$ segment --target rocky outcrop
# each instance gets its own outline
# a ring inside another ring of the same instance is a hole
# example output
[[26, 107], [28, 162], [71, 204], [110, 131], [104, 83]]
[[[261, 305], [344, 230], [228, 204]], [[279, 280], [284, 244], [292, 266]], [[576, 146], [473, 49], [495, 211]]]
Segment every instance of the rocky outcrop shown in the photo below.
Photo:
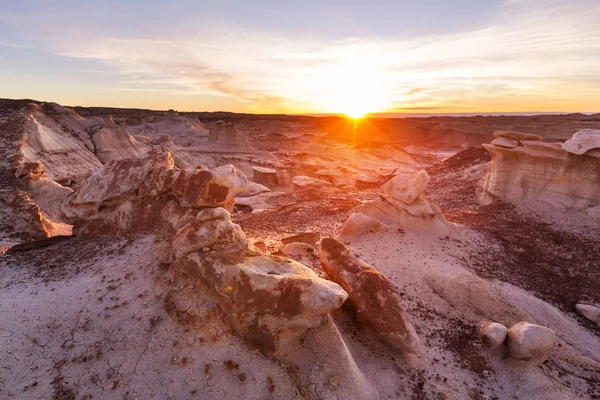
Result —
[[297, 175], [292, 180], [293, 185], [298, 188], [304, 188], [313, 186], [314, 187], [324, 187], [332, 185], [330, 182], [324, 180], [302, 175]]
[[321, 237], [319, 232], [305, 232], [284, 238], [280, 241], [284, 244], [290, 244], [295, 242], [299, 242], [306, 243], [312, 246], [316, 246], [319, 241], [320, 241]]
[[416, 351], [419, 345], [419, 339], [401, 302], [400, 297], [393, 285], [388, 279], [371, 266], [362, 261], [340, 242], [330, 238], [322, 239], [319, 257], [323, 269], [329, 278], [340, 285], [348, 294], [350, 303], [356, 308], [357, 321], [372, 329], [383, 341], [392, 347], [403, 351], [412, 352]]
[[26, 191], [16, 191], [9, 195], [7, 199], [0, 199], [0, 206], [2, 206], [2, 213], [9, 227], [20, 235], [22, 239], [29, 240], [31, 239], [36, 240], [48, 238], [54, 229], [54, 224], [43, 216], [38, 205], [32, 202]]
[[149, 147], [137, 141], [122, 127], [117, 125], [111, 117], [105, 122], [104, 126], [93, 134], [92, 138], [95, 148], [95, 154], [102, 163], [107, 163], [114, 160], [118, 160], [142, 154], [149, 151]]
[[423, 170], [415, 174], [403, 174], [397, 175], [382, 186], [382, 193], [377, 199], [359, 206], [352, 210], [349, 218], [346, 222], [342, 230], [347, 239], [351, 233], [356, 234], [364, 233], [361, 228], [373, 229], [378, 225], [369, 220], [367, 224], [364, 218], [351, 217], [355, 214], [361, 214], [376, 220], [384, 226], [398, 228], [406, 230], [414, 230], [423, 231], [445, 237], [449, 232], [449, 225], [439, 207], [435, 204], [428, 202], [424, 194], [430, 179], [426, 171]]
[[206, 150], [213, 152], [230, 153], [248, 153], [250, 154], [259, 152], [250, 143], [248, 137], [239, 132], [233, 123], [229, 122], [219, 121], [209, 131], [208, 143], [205, 146]]
[[274, 188], [280, 185], [277, 173], [277, 170], [270, 168], [255, 166], [252, 167], [253, 172], [253, 176], [252, 181], [265, 186], [269, 188]]
[[[62, 221], [61, 205], [64, 201], [73, 191], [71, 188], [63, 186], [45, 176], [44, 168], [41, 163], [24, 163], [18, 169], [16, 175], [26, 181], [26, 188], [31, 200], [39, 206], [41, 210], [46, 216], [55, 221]], [[30, 172], [24, 175], [23, 174], [26, 170]]]
[[544, 139], [538, 135], [526, 133], [511, 131], [495, 131], [493, 136], [497, 138], [506, 138], [511, 139], [517, 141], [529, 140], [534, 141], [541, 141]]
[[231, 165], [217, 168], [211, 171], [204, 169], [175, 169], [170, 153], [149, 153], [141, 156], [110, 162], [84, 180], [79, 190], [68, 197], [63, 206], [64, 214], [73, 222], [77, 233], [126, 235], [137, 232], [151, 232], [162, 238], [168, 245], [168, 254], [163, 254], [164, 261], [170, 263], [176, 275], [182, 280], [208, 292], [217, 302], [225, 319], [236, 333], [269, 355], [282, 356], [286, 354], [295, 339], [311, 328], [318, 326], [327, 313], [341, 306], [347, 297], [345, 291], [336, 284], [320, 278], [308, 267], [286, 258], [273, 256], [264, 256], [247, 251], [246, 238], [240, 227], [232, 222], [228, 211], [234, 204], [233, 196], [246, 190], [247, 179]]
[[541, 326], [524, 322], [520, 322], [508, 329], [508, 344], [511, 357], [522, 360], [541, 363], [551, 354], [556, 342], [556, 333], [551, 329]]
[[207, 255], [197, 252], [193, 252], [178, 259], [174, 265], [193, 282], [201, 282], [202, 286], [208, 288], [218, 300], [226, 319], [236, 332], [245, 338], [252, 344], [269, 354], [281, 356], [287, 353], [293, 341], [308, 329], [320, 325], [323, 317], [330, 311], [341, 306], [348, 296], [337, 284], [319, 278], [307, 267], [294, 261], [281, 257], [233, 253], [225, 254], [216, 252]]
[[202, 146], [208, 142], [209, 132], [199, 120], [180, 115], [174, 111], [167, 111], [161, 116], [154, 116], [145, 119], [141, 125], [132, 127], [128, 129], [129, 133], [136, 136], [144, 136], [154, 140], [166, 136], [171, 140], [174, 145], [185, 148], [188, 147]]
[[23, 111], [24, 127], [22, 140], [17, 144], [17, 154], [22, 156], [22, 162], [39, 163], [44, 165], [47, 177], [55, 181], [70, 180], [79, 181], [89, 173], [103, 165], [93, 152], [94, 146], [87, 132], [103, 125], [103, 120], [99, 118], [93, 119], [84, 119], [71, 110], [52, 103], [44, 103], [40, 105], [31, 104], [27, 109]]
[[[513, 148], [491, 144], [482, 145], [490, 154], [492, 159], [482, 180], [479, 184], [478, 198], [485, 205], [499, 199], [516, 204], [526, 204], [533, 207], [539, 204], [547, 204], [562, 210], [574, 210], [586, 213], [592, 217], [600, 220], [600, 159], [583, 154], [573, 154], [564, 149], [565, 145], [537, 141], [521, 140], [521, 146]], [[573, 148], [572, 144], [565, 147]]]

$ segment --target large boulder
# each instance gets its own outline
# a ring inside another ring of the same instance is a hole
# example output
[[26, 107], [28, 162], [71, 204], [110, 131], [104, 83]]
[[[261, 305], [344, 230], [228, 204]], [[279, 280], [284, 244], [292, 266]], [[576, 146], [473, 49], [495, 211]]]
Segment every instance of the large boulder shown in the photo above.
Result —
[[218, 301], [226, 320], [233, 328], [235, 332], [242, 336], [250, 343], [270, 355], [283, 356], [289, 351], [293, 341], [310, 328], [319, 326], [329, 312], [341, 306], [348, 297], [347, 293], [337, 284], [320, 278], [306, 266], [283, 257], [233, 253], [226, 254], [217, 252], [211, 253], [193, 252], [179, 258], [174, 265], [177, 272], [181, 273], [195, 285], [209, 290]]
[[342, 229], [345, 239], [349, 239], [350, 233], [358, 234], [363, 233], [361, 228], [370, 229], [376, 228], [376, 224], [372, 221], [353, 217], [354, 214], [361, 214], [378, 221], [385, 227], [422, 231], [440, 236], [446, 236], [449, 232], [449, 225], [441, 210], [436, 204], [428, 202], [424, 194], [430, 179], [426, 171], [422, 170], [415, 174], [400, 174], [396, 176], [382, 186], [382, 194], [376, 199], [361, 205], [352, 210], [349, 218]]
[[527, 361], [542, 362], [551, 354], [556, 342], [556, 334], [552, 329], [537, 325], [524, 322], [520, 322], [508, 329], [508, 344], [511, 357], [518, 359]]
[[390, 281], [375, 269], [361, 260], [340, 242], [331, 238], [326, 238], [321, 241], [319, 256], [323, 269], [329, 278], [340, 285], [348, 294], [350, 303], [356, 308], [357, 321], [372, 329], [383, 341], [392, 347], [403, 351], [412, 352], [416, 351], [419, 345], [419, 339], [401, 302], [400, 296]]

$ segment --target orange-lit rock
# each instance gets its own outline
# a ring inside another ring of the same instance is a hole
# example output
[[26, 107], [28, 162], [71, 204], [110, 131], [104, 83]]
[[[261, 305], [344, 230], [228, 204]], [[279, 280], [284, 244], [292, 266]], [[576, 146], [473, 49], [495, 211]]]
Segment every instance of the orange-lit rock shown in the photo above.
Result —
[[329, 278], [340, 285], [348, 294], [349, 300], [356, 309], [357, 313], [357, 321], [372, 329], [387, 344], [399, 350], [410, 352], [416, 351], [419, 345], [419, 339], [401, 302], [399, 295], [391, 282], [384, 276], [371, 266], [362, 261], [340, 242], [330, 238], [326, 238], [321, 241], [319, 256], [323, 269]]

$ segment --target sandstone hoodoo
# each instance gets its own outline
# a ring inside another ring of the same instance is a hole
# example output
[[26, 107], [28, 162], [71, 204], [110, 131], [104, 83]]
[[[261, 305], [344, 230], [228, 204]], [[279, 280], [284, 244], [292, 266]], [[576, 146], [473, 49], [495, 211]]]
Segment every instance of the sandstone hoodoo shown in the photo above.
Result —
[[309, 329], [318, 326], [327, 313], [341, 306], [348, 296], [338, 284], [320, 278], [308, 267], [287, 258], [261, 256], [246, 252], [247, 244], [245, 236], [238, 225], [233, 223], [226, 207], [231, 207], [234, 201], [231, 196], [244, 191], [247, 183], [245, 176], [231, 166], [220, 167], [212, 171], [200, 169], [177, 170], [169, 153], [149, 153], [142, 156], [110, 162], [83, 181], [81, 187], [64, 202], [64, 213], [75, 225], [75, 231], [90, 234], [153, 232], [163, 235], [170, 245], [172, 255], [164, 254], [165, 261], [172, 261], [174, 270], [180, 273], [186, 281], [212, 294], [222, 310], [225, 318], [235, 331], [267, 354], [279, 356], [286, 354], [293, 341]]
[[357, 207], [351, 211], [350, 218], [346, 221], [340, 237], [349, 238], [353, 235], [361, 233], [361, 227], [375, 228], [376, 224], [370, 223], [366, 225], [362, 219], [353, 218], [353, 214], [361, 214], [376, 220], [385, 226], [410, 230], [423, 231], [440, 236], [446, 236], [449, 232], [449, 225], [440, 208], [435, 204], [428, 202], [425, 196], [425, 191], [428, 185], [430, 178], [426, 171], [422, 170], [415, 174], [399, 174], [384, 184], [381, 189], [382, 193], [378, 198]]
[[579, 155], [583, 154], [595, 156], [594, 150], [600, 150], [600, 130], [590, 129], [584, 129], [577, 132], [568, 140], [562, 145], [562, 148], [570, 153]]
[[522, 146], [511, 148], [494, 143], [482, 145], [490, 154], [492, 159], [480, 183], [479, 198], [483, 204], [489, 204], [496, 200], [502, 200], [535, 208], [539, 205], [548, 205], [564, 211], [575, 211], [583, 213], [600, 221], [600, 177], [597, 172], [600, 168], [600, 159], [587, 156], [584, 152], [593, 148], [594, 134], [582, 131], [564, 144], [543, 142], [539, 140], [521, 139]]
[[401, 351], [414, 352], [419, 348], [419, 340], [408, 315], [401, 303], [401, 299], [393, 285], [387, 278], [371, 266], [362, 261], [340, 242], [330, 238], [326, 238], [321, 241], [319, 257], [324, 270], [329, 278], [340, 285], [348, 294], [349, 300], [356, 309], [357, 315], [357, 321], [372, 329], [382, 340], [392, 347]]

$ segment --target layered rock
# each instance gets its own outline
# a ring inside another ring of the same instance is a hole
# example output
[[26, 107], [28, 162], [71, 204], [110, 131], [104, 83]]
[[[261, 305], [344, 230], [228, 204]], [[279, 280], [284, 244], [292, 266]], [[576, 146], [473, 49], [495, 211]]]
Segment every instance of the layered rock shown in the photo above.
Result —
[[26, 191], [15, 191], [9, 195], [6, 200], [0, 198], [0, 205], [2, 205], [2, 212], [10, 228], [17, 233], [24, 239], [31, 239], [36, 240], [48, 238], [55, 228], [53, 223], [44, 217], [38, 205], [32, 202]]
[[294, 340], [308, 329], [318, 326], [329, 311], [341, 306], [348, 296], [340, 286], [320, 278], [308, 267], [283, 257], [263, 256], [247, 251], [246, 238], [240, 227], [232, 222], [228, 209], [234, 206], [233, 196], [247, 189], [247, 178], [231, 165], [220, 167], [211, 171], [203, 169], [175, 169], [170, 153], [149, 153], [141, 156], [110, 162], [84, 180], [79, 190], [67, 198], [63, 206], [64, 213], [75, 225], [75, 232], [101, 234], [114, 233], [122, 235], [138, 232], [151, 232], [161, 236], [169, 246], [169, 254], [164, 254], [164, 261], [171, 263], [176, 276], [209, 293], [217, 300], [223, 315], [234, 331], [269, 355], [282, 356], [286, 353]]
[[515, 204], [524, 203], [535, 207], [540, 202], [564, 210], [574, 210], [586, 213], [592, 217], [600, 220], [600, 176], [597, 171], [600, 170], [600, 159], [583, 154], [573, 154], [564, 149], [575, 147], [572, 145], [525, 140], [521, 140], [522, 146], [511, 148], [489, 144], [482, 145], [490, 154], [492, 158], [485, 175], [479, 185], [479, 198], [482, 203], [487, 204], [499, 199]]
[[136, 140], [122, 127], [117, 125], [111, 117], [105, 122], [104, 126], [93, 134], [92, 138], [95, 148], [95, 154], [102, 163], [106, 163], [110, 161], [117, 160], [143, 154], [149, 150], [149, 148]]
[[[439, 207], [435, 204], [428, 202], [424, 194], [430, 179], [426, 171], [422, 170], [415, 174], [401, 174], [397, 175], [382, 186], [382, 193], [377, 199], [359, 206], [353, 209], [342, 230], [343, 235], [348, 239], [350, 234], [360, 234], [365, 229], [374, 229], [378, 226], [371, 219], [376, 220], [384, 226], [409, 230], [423, 231], [441, 236], [447, 235], [449, 231], [449, 225]], [[354, 214], [361, 214], [370, 218], [353, 217]]]
[[55, 221], [61, 221], [62, 217], [61, 206], [64, 201], [73, 191], [71, 188], [63, 186], [45, 176], [44, 166], [40, 163], [23, 163], [18, 169], [16, 173], [17, 177], [25, 180], [26, 184], [26, 188], [31, 200], [37, 204], [46, 216]]
[[180, 115], [174, 111], [168, 111], [162, 116], [158, 116], [146, 118], [141, 125], [130, 128], [129, 131], [132, 135], [145, 136], [153, 139], [160, 138], [166, 135], [177, 147], [190, 147], [201, 146], [207, 143], [209, 132], [200, 121], [194, 118], [190, 118]]
[[96, 129], [104, 124], [103, 119], [85, 119], [68, 109], [53, 103], [45, 103], [39, 106], [32, 103], [23, 113], [24, 124], [22, 140], [17, 144], [17, 155], [21, 155], [21, 162], [41, 162], [45, 167], [47, 177], [55, 181], [72, 180], [78, 181], [91, 172], [103, 165], [93, 152], [94, 146], [87, 133], [88, 130]]
[[350, 303], [356, 308], [356, 315], [357, 321], [372, 329], [382, 340], [392, 347], [404, 351], [412, 352], [418, 350], [419, 340], [408, 315], [401, 303], [401, 299], [393, 285], [387, 278], [371, 266], [362, 261], [340, 242], [330, 238], [322, 239], [319, 257], [324, 271], [331, 280], [339, 284], [348, 294]]

